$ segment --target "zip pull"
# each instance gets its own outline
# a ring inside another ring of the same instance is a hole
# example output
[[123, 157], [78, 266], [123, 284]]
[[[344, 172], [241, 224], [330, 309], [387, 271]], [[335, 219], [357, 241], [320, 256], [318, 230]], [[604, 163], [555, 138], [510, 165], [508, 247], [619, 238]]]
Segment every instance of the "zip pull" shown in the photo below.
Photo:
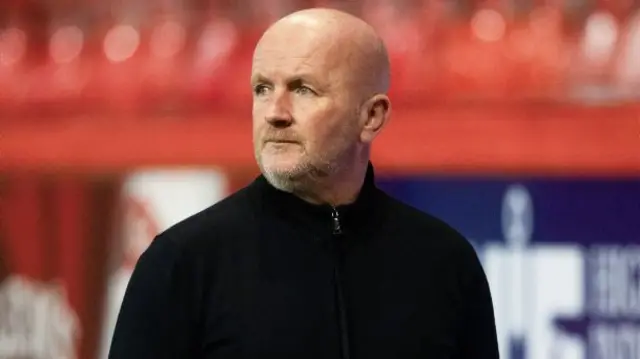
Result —
[[333, 226], [333, 233], [334, 235], [338, 235], [342, 234], [342, 229], [341, 227], [339, 213], [335, 207], [334, 207], [332, 212]]

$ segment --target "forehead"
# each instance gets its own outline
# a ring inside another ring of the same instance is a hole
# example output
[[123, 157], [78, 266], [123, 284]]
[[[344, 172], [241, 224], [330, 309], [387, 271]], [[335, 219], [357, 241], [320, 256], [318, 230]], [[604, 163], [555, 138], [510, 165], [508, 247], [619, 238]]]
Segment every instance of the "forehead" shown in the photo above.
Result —
[[320, 77], [342, 76], [349, 71], [349, 64], [345, 59], [344, 53], [339, 51], [337, 41], [331, 41], [331, 36], [324, 36], [305, 29], [277, 33], [268, 35], [259, 43], [254, 54], [252, 70], [254, 75], [258, 73], [265, 76], [288, 76], [303, 73], [312, 74]]

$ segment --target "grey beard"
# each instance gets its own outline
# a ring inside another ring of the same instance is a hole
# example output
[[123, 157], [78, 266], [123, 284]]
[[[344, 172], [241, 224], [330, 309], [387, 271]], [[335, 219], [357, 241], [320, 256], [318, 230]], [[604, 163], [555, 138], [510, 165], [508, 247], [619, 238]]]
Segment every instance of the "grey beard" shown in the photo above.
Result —
[[288, 173], [277, 172], [271, 171], [263, 171], [263, 175], [272, 186], [282, 191], [291, 193], [295, 191], [297, 186], [293, 176]]
[[322, 167], [310, 164], [306, 164], [297, 167], [290, 171], [268, 171], [263, 168], [262, 171], [263, 175], [272, 186], [282, 191], [290, 193], [314, 193], [313, 188], [324, 178], [325, 178], [336, 172], [336, 166], [328, 164]]

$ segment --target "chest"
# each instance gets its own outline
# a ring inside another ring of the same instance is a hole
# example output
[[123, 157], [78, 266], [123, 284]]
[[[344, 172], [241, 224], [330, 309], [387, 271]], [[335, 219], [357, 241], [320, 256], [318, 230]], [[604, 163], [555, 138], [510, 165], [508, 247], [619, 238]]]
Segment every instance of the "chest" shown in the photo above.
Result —
[[279, 233], [264, 234], [255, 243], [232, 256], [242, 259], [219, 268], [212, 287], [206, 317], [204, 350], [207, 358], [264, 358], [276, 356], [282, 358], [339, 358], [347, 345], [352, 358], [452, 358], [454, 353], [457, 317], [456, 290], [447, 279], [447, 266], [444, 262], [428, 261], [419, 253], [421, 249], [402, 244], [402, 238], [395, 238], [387, 233], [379, 233], [370, 238], [347, 237], [343, 240], [358, 240], [360, 244], [343, 247], [338, 251], [327, 242], [332, 236], [318, 236], [302, 231], [286, 231]]

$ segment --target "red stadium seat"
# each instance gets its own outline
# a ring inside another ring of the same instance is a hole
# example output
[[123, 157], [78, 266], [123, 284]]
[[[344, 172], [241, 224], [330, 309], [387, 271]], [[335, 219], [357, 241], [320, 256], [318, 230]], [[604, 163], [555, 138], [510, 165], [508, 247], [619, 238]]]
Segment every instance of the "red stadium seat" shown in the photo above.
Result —
[[614, 78], [614, 83], [621, 88], [624, 93], [623, 95], [628, 97], [636, 101], [640, 99], [640, 10], [636, 10], [634, 14], [628, 18], [622, 29], [619, 56], [615, 61]]
[[[50, 8], [34, 3], [1, 2], [0, 8], [9, 18], [0, 35], [0, 113], [18, 107], [46, 112], [52, 109], [75, 112], [117, 111], [122, 112], [215, 109], [248, 109], [251, 97], [249, 86], [252, 51], [261, 33], [270, 22], [287, 13], [311, 6], [337, 7], [363, 17], [378, 30], [386, 42], [392, 61], [392, 96], [395, 102], [420, 105], [446, 100], [490, 99], [504, 101], [538, 98], [557, 99], [589, 87], [598, 86], [632, 92], [640, 81], [636, 59], [640, 56], [639, 16], [630, 0], [617, 1], [599, 0], [589, 15], [585, 10], [586, 3], [579, 9], [568, 9], [556, 1], [536, 0], [527, 8], [495, 1], [451, 2], [411, 0], [364, 0], [360, 2], [325, 0], [277, 0], [242, 2], [211, 0], [181, 10], [167, 3], [159, 3], [127, 20], [116, 17], [128, 13], [125, 7], [115, 9], [112, 14], [101, 13], [97, 21], [88, 21], [81, 16], [76, 18], [78, 24], [89, 23], [80, 30], [55, 17], [71, 12], [69, 3], [52, 4]], [[98, 1], [73, 10], [79, 14], [99, 13]]]
[[208, 20], [199, 33], [195, 34], [196, 38], [193, 50], [186, 59], [187, 63], [184, 69], [184, 80], [181, 85], [190, 102], [203, 106], [222, 105], [230, 96], [225, 88], [227, 82], [233, 82], [230, 77], [234, 75], [233, 70], [228, 66], [236, 61], [240, 43], [240, 33], [238, 28], [231, 20], [221, 17], [214, 18]]

